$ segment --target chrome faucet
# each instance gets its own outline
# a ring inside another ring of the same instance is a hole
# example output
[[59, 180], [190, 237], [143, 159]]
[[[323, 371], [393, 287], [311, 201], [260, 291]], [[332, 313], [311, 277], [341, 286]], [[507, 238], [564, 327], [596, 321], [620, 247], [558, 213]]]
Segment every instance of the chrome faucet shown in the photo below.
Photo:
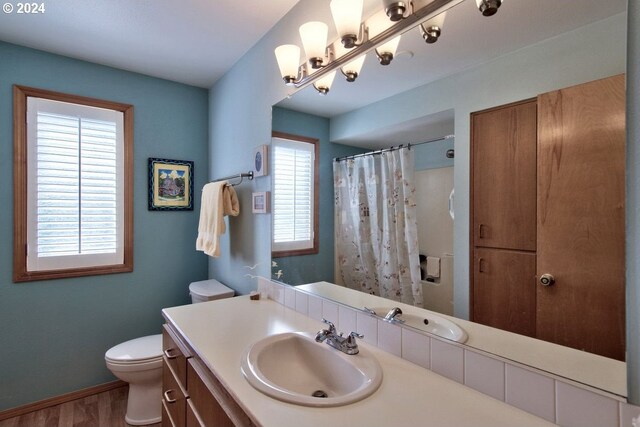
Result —
[[348, 355], [354, 355], [359, 353], [358, 344], [357, 346], [356, 338], [364, 339], [364, 336], [355, 332], [351, 332], [348, 337], [343, 337], [343, 333], [337, 334], [336, 329], [333, 323], [323, 318], [322, 321], [330, 328], [320, 330], [316, 335], [315, 340], [318, 342], [326, 341], [328, 345]]
[[385, 321], [391, 322], [404, 323], [405, 321], [396, 317], [403, 314], [402, 310], [398, 307], [394, 307], [388, 312], [384, 318]]

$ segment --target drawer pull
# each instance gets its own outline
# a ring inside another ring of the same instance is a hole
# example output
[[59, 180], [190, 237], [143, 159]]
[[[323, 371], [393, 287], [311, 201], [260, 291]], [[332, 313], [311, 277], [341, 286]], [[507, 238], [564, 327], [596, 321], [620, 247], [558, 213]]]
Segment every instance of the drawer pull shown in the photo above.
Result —
[[168, 359], [174, 359], [178, 357], [178, 354], [171, 354], [172, 351], [175, 351], [175, 349], [171, 348], [164, 350], [164, 354], [167, 358]]
[[484, 258], [480, 257], [478, 260], [478, 269], [479, 273], [484, 273], [485, 271], [485, 269], [483, 267]]
[[177, 399], [173, 399], [169, 397], [169, 394], [175, 392], [175, 390], [171, 389], [164, 391], [164, 397], [166, 402], [170, 404], [173, 403], [174, 403], [178, 400]]
[[484, 231], [485, 225], [481, 223], [478, 227], [478, 236], [481, 240], [482, 239], [486, 236], [485, 235]]

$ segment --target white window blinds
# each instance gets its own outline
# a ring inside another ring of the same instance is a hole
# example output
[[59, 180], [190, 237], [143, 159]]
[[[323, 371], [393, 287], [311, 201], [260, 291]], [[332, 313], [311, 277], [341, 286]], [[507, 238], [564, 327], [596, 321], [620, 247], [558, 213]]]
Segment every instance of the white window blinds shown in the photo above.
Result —
[[119, 264], [123, 263], [124, 182], [123, 171], [124, 136], [122, 112], [38, 98], [29, 97], [27, 101], [27, 134], [28, 154], [27, 271], [33, 271], [88, 267]]
[[272, 251], [289, 251], [313, 248], [314, 238], [314, 180], [315, 144], [278, 138], [272, 138], [273, 174], [273, 232]]

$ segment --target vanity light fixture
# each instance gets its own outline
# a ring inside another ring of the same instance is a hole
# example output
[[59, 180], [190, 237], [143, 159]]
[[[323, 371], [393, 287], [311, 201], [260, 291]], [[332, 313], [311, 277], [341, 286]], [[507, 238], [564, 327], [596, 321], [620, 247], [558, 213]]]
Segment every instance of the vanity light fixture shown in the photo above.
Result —
[[[341, 73], [346, 77], [347, 82], [354, 82], [358, 76], [361, 70], [365, 60], [367, 54], [364, 54], [359, 57], [352, 61], [351, 61], [340, 68]], [[334, 45], [334, 50], [337, 58], [341, 57], [350, 51], [340, 43], [336, 42]]]
[[326, 95], [329, 91], [335, 77], [337, 71], [332, 71], [332, 72], [324, 76], [319, 79], [313, 84], [314, 88], [318, 91], [320, 95]]
[[384, 8], [386, 14], [391, 21], [395, 22], [403, 19], [409, 10], [409, 6], [410, 0], [406, 1], [388, 0], [383, 0]]
[[[275, 51], [282, 78], [287, 85], [301, 88], [311, 84], [321, 93], [326, 94], [329, 90], [333, 77], [339, 68], [349, 81], [354, 81], [359, 74], [365, 54], [374, 49], [381, 64], [388, 65], [395, 55], [402, 33], [419, 25], [424, 39], [428, 43], [434, 43], [441, 34], [445, 11], [465, 0], [383, 0], [384, 8], [366, 22], [356, 26], [355, 11], [362, 13], [361, 0], [331, 0], [331, 8], [338, 31], [340, 42], [327, 45], [328, 28], [325, 23], [314, 21], [299, 27], [307, 60], [301, 65], [295, 65], [300, 59], [300, 48], [293, 45], [281, 45]], [[486, 16], [494, 15], [504, 0], [475, 0], [480, 12]]]
[[[308, 63], [310, 64], [312, 69], [318, 69], [330, 62], [330, 52], [327, 48], [328, 25], [319, 21], [311, 21], [300, 26], [299, 31]], [[327, 57], [325, 62], [325, 51]]]
[[300, 59], [300, 48], [296, 45], [287, 44], [279, 46], [275, 49], [275, 53], [278, 65], [283, 79], [286, 85], [292, 85], [296, 82], [298, 78]]
[[342, 44], [344, 48], [350, 49], [358, 45], [358, 39], [362, 40], [364, 33], [364, 27], [361, 23], [363, 8], [363, 0], [331, 0], [330, 6], [333, 19]]
[[483, 16], [491, 16], [497, 13], [498, 9], [504, 1], [502, 0], [476, 0], [477, 6]]
[[[375, 51], [381, 65], [389, 65], [393, 59], [400, 41], [401, 35], [398, 36], [376, 47]], [[384, 32], [390, 28], [392, 24], [387, 17], [384, 11], [380, 11], [372, 16], [366, 23], [368, 28], [369, 34], [372, 38]]]
[[443, 25], [447, 11], [441, 13], [432, 19], [420, 25], [420, 30], [423, 38], [427, 44], [432, 44], [436, 42], [439, 38], [441, 34]]

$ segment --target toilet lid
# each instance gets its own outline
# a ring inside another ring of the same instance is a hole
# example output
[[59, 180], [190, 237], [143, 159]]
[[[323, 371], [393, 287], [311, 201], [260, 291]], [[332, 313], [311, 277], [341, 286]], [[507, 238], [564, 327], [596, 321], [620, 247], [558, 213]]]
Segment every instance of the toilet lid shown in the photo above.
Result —
[[196, 295], [210, 299], [218, 299], [230, 297], [234, 296], [234, 290], [229, 288], [218, 281], [214, 279], [208, 280], [193, 282], [189, 285], [189, 289], [191, 293]]
[[139, 361], [161, 357], [162, 355], [162, 335], [158, 334], [134, 339], [117, 345], [108, 350], [105, 355], [105, 358], [116, 362]]

